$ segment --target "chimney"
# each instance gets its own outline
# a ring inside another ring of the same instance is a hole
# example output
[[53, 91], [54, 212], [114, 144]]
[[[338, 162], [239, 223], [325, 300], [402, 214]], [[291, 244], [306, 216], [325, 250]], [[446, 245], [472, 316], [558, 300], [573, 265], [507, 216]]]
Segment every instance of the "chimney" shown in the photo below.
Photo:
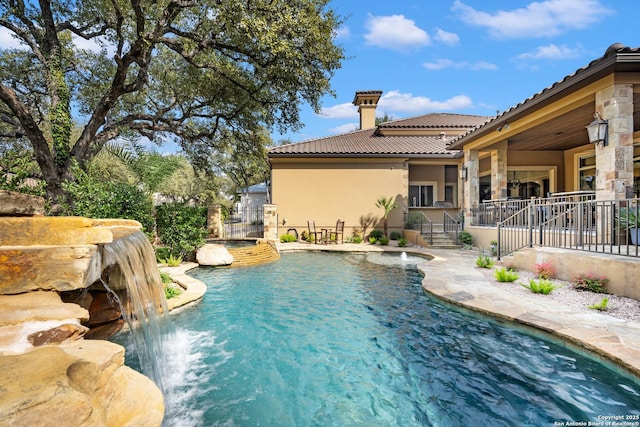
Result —
[[353, 102], [354, 105], [358, 106], [358, 111], [360, 115], [360, 130], [366, 129], [375, 128], [375, 113], [378, 101], [382, 93], [380, 90], [372, 90], [370, 91], [356, 91], [356, 93]]

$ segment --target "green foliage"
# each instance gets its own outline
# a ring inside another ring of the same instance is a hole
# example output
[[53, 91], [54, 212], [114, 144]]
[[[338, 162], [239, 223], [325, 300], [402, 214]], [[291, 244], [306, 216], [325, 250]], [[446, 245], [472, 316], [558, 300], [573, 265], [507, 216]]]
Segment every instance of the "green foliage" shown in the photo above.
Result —
[[[84, 168], [108, 141], [131, 135], [144, 136], [160, 144], [168, 141], [179, 144], [200, 169], [219, 167], [213, 155], [235, 145], [237, 135], [249, 135], [265, 128], [282, 132], [299, 129], [302, 104], [319, 111], [323, 96], [331, 93], [330, 80], [345, 58], [343, 47], [338, 44], [335, 35], [344, 22], [328, 1], [300, 0], [238, 3], [213, 1], [153, 3], [153, 7], [137, 2], [69, 2], [53, 0], [40, 2], [36, 5], [3, 1], [1, 26], [9, 28], [26, 41], [21, 49], [0, 49], [0, 79], [11, 108], [2, 103], [2, 133], [7, 135], [26, 134], [42, 168], [41, 174], [48, 184], [48, 195], [57, 200], [62, 190], [59, 183], [69, 178], [69, 165], [72, 158]], [[104, 46], [101, 51], [84, 49], [73, 43], [70, 28], [78, 38]], [[71, 137], [74, 115], [84, 125], [77, 138]]]
[[282, 243], [293, 242], [297, 241], [296, 237], [294, 235], [288, 234], [284, 234], [280, 236], [280, 240]]
[[377, 240], [384, 236], [384, 232], [381, 230], [372, 230], [370, 234], [369, 233], [369, 238], [373, 238]]
[[598, 276], [591, 273], [585, 274], [583, 273], [578, 275], [573, 278], [574, 288], [582, 290], [586, 290], [597, 293], [607, 293], [606, 286], [610, 280], [603, 276]]
[[368, 239], [369, 243], [372, 244], [376, 244], [378, 240], [377, 238], [373, 237], [370, 236]]
[[640, 228], [640, 209], [637, 207], [624, 207], [620, 209], [618, 215], [617, 220], [621, 228]]
[[77, 178], [77, 182], [65, 183], [64, 188], [72, 198], [72, 206], [64, 206], [64, 213], [68, 215], [81, 216], [92, 218], [120, 218], [137, 220], [142, 224], [144, 232], [148, 235], [152, 235], [154, 230], [155, 222], [153, 215], [153, 205], [150, 195], [133, 185], [122, 183], [107, 181], [98, 176], [83, 172], [78, 167], [75, 171]]
[[174, 256], [170, 254], [167, 258], [163, 258], [159, 260], [161, 264], [166, 266], [173, 267], [179, 266], [183, 262], [183, 258], [180, 256], [174, 257]]
[[402, 234], [400, 232], [396, 231], [392, 231], [390, 234], [390, 240], [397, 240], [401, 238], [402, 238]]
[[380, 245], [388, 245], [389, 243], [389, 239], [385, 237], [381, 237], [378, 241], [379, 241]]
[[589, 305], [588, 308], [597, 310], [602, 311], [606, 311], [608, 308], [608, 298], [606, 297], [604, 297], [600, 302], [592, 305]]
[[473, 236], [467, 231], [460, 231], [458, 235], [458, 240], [465, 245], [469, 245], [469, 246], [473, 244]]
[[406, 221], [405, 226], [406, 229], [414, 229], [415, 226], [424, 222], [423, 215], [419, 213], [413, 212], [414, 213], [409, 213], [409, 214]]
[[358, 235], [354, 235], [347, 237], [344, 242], [358, 244], [362, 243], [363, 239]]
[[387, 198], [381, 195], [376, 202], [375, 205], [383, 210], [383, 220], [384, 236], [386, 237], [387, 235], [388, 217], [391, 211], [397, 208], [397, 204], [394, 202], [393, 197]]
[[182, 293], [181, 289], [175, 286], [170, 285], [166, 285], [164, 289], [165, 289], [165, 295], [166, 299], [170, 299], [178, 296]]
[[490, 257], [483, 255], [479, 255], [475, 262], [478, 267], [483, 268], [492, 268], [494, 264], [494, 262]]
[[549, 279], [554, 277], [555, 275], [555, 270], [551, 263], [540, 263], [535, 265], [535, 271], [537, 276], [541, 279]]
[[498, 281], [499, 282], [513, 282], [519, 278], [518, 274], [511, 269], [509, 269], [502, 267], [504, 268], [499, 268], [494, 270], [494, 276]]
[[408, 240], [404, 238], [399, 238], [397, 242], [398, 247], [407, 247], [408, 245]]
[[161, 205], [156, 208], [156, 216], [158, 235], [161, 242], [169, 248], [169, 252], [172, 256], [185, 258], [197, 249], [205, 244], [205, 238], [207, 234], [206, 225], [206, 208], [199, 206], [190, 206], [180, 203], [170, 203]]
[[159, 272], [162, 283], [166, 285], [167, 284], [172, 283], [172, 279], [170, 275], [168, 273], [161, 271]]
[[540, 279], [537, 281], [533, 279], [530, 279], [529, 284], [522, 284], [520, 285], [530, 290], [534, 293], [537, 293], [546, 295], [550, 293], [559, 287], [558, 285], [554, 285], [551, 281], [544, 279]]

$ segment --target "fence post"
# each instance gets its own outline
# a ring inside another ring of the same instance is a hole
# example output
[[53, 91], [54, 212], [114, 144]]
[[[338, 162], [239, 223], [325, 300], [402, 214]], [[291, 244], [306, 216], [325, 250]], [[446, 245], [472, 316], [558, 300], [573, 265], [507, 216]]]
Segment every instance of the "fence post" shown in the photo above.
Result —
[[224, 238], [224, 229], [222, 225], [221, 205], [215, 205], [207, 207], [207, 227], [209, 236], [216, 238]]
[[278, 224], [277, 205], [265, 204], [263, 207], [263, 220], [264, 224], [263, 237], [268, 241], [276, 242], [279, 240], [278, 233]]

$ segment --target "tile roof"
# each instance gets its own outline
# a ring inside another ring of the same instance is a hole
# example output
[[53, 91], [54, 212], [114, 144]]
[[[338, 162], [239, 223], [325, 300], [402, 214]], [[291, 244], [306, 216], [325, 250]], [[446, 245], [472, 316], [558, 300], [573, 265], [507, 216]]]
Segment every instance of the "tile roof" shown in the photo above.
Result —
[[376, 129], [359, 130], [343, 134], [273, 147], [268, 150], [269, 157], [319, 157], [323, 156], [342, 157], [408, 157], [443, 158], [454, 158], [458, 156], [459, 152], [447, 149], [447, 145], [454, 138], [450, 137], [409, 135], [382, 136], [378, 131], [383, 128], [412, 130], [421, 128], [428, 129], [463, 129], [473, 127], [488, 120], [487, 117], [456, 114], [430, 114], [412, 118], [383, 123]]
[[476, 136], [481, 136], [492, 129], [493, 125], [497, 126], [539, 105], [548, 99], [557, 96], [575, 85], [585, 85], [589, 82], [589, 78], [599, 78], [607, 71], [608, 67], [620, 66], [620, 69], [628, 69], [635, 66], [631, 71], [637, 71], [637, 62], [640, 58], [640, 48], [630, 48], [616, 42], [607, 48], [604, 55], [592, 61], [587, 65], [566, 76], [561, 80], [554, 83], [550, 86], [535, 94], [500, 114], [485, 123], [458, 136], [450, 141], [451, 149], [462, 149], [465, 143], [471, 140]]

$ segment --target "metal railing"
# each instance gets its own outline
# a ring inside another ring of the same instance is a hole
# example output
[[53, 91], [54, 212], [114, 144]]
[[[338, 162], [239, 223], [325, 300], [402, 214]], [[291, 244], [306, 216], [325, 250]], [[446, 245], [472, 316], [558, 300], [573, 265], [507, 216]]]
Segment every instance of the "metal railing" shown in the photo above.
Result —
[[496, 226], [498, 222], [512, 221], [514, 215], [520, 214], [520, 224], [524, 225], [528, 220], [523, 214], [524, 209], [534, 203], [541, 213], [550, 212], [550, 205], [554, 205], [587, 201], [595, 199], [595, 192], [591, 191], [578, 191], [570, 192], [554, 193], [545, 198], [519, 199], [511, 199], [513, 198], [485, 200], [480, 206], [472, 208], [472, 225], [477, 226]]
[[421, 236], [425, 236], [429, 244], [433, 245], [433, 223], [424, 213], [420, 212], [412, 212], [405, 215], [405, 229], [419, 230]]
[[640, 222], [640, 198], [611, 201], [598, 201], [585, 197], [573, 198], [567, 198], [552, 203], [548, 200], [542, 199], [531, 200], [528, 206], [497, 223], [498, 239], [497, 254], [499, 258], [524, 247], [545, 246], [636, 257], [640, 257], [640, 242], [638, 238]]
[[448, 212], [443, 212], [443, 230], [457, 245], [458, 243], [459, 232], [461, 231], [461, 222], [447, 213]]
[[228, 216], [224, 221], [224, 238], [233, 239], [256, 238], [262, 238], [264, 234], [264, 211], [261, 205], [258, 207], [246, 207], [231, 211]]

